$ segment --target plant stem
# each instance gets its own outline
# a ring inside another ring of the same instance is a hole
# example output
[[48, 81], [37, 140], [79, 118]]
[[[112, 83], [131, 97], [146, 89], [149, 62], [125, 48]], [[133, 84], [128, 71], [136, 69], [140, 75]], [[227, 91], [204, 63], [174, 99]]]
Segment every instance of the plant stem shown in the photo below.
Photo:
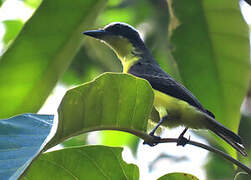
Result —
[[[224, 152], [213, 147], [197, 142], [189, 140], [187, 143], [188, 144], [196, 146], [207, 150], [213, 152], [222, 156], [226, 159], [230, 161], [246, 172], [250, 175], [251, 175], [251, 169], [245, 165], [243, 164], [239, 161], [230, 156]], [[176, 138], [162, 138], [156, 139], [152, 137], [145, 141], [148, 145], [148, 142], [150, 142], [150, 144], [167, 143], [177, 143], [178, 141], [178, 139]]]

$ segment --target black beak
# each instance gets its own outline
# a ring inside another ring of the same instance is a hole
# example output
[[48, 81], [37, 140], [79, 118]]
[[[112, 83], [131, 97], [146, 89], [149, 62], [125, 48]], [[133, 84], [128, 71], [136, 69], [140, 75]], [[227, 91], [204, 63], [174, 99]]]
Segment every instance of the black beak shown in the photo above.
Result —
[[104, 30], [92, 30], [90, 31], [86, 31], [82, 33], [85, 35], [90, 36], [94, 38], [101, 39], [102, 39], [102, 36], [103, 38], [106, 33], [106, 31]]

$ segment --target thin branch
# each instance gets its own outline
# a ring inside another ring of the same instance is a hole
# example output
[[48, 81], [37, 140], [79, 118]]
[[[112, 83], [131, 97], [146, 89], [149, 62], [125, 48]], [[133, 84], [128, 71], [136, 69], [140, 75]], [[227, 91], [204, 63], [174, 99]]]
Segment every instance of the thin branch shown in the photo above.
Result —
[[[226, 159], [230, 161], [246, 172], [250, 175], [251, 175], [251, 169], [245, 165], [243, 164], [239, 161], [230, 156], [224, 152], [213, 147], [197, 142], [189, 140], [188, 141], [186, 144], [188, 144], [193, 145], [207, 150], [213, 152], [222, 156]], [[153, 138], [150, 138], [144, 143], [149, 144], [155, 145], [159, 143], [177, 143], [178, 141], [178, 139], [176, 138], [162, 138], [156, 139], [152, 137]]]

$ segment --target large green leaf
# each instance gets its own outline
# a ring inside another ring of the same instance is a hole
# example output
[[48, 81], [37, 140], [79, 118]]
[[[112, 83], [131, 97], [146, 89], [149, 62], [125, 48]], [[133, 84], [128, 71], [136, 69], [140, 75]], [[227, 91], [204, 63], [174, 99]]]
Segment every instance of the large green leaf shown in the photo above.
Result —
[[107, 0], [76, 0], [72, 1], [64, 0], [44, 0], [33, 16], [25, 25], [16, 39], [11, 46], [5, 53], [0, 60], [0, 102], [5, 102], [0, 104], [0, 117], [8, 117], [15, 114], [26, 112], [37, 112], [55, 85], [57, 81], [61, 76], [70, 63], [81, 44], [83, 38], [81, 32], [87, 29], [89, 25], [95, 20], [96, 16]]
[[199, 180], [198, 178], [190, 174], [177, 172], [178, 173], [170, 173], [163, 176], [157, 179], [160, 180]]
[[31, 166], [26, 175], [23, 179], [26, 180], [32, 179], [41, 180], [55, 180], [59, 179], [60, 180], [64, 179], [71, 180], [81, 179], [100, 180], [114, 179], [119, 180], [135, 180], [139, 179], [139, 172], [138, 167], [132, 164], [128, 164], [123, 161], [121, 156], [122, 148], [114, 148], [103, 146], [84, 146], [86, 147], [68, 148], [52, 152], [46, 153], [40, 156]]
[[49, 134], [52, 126], [53, 115], [48, 115], [26, 114], [22, 114], [8, 119], [0, 120], [0, 179], [9, 179], [13, 180], [18, 178], [24, 171], [29, 165], [32, 161], [40, 152], [44, 146], [45, 140]]
[[153, 98], [153, 92], [149, 83], [142, 79], [127, 74], [105, 73], [93, 81], [72, 89], [67, 92], [62, 101], [58, 110], [59, 116], [59, 122], [57, 131], [54, 137], [47, 146], [47, 148], [55, 145], [72, 136], [87, 132], [98, 130], [119, 130], [129, 132], [140, 137], [144, 137], [148, 135], [144, 133], [147, 126], [148, 118], [152, 108]]
[[[176, 17], [179, 22], [179, 26], [172, 32], [171, 40], [174, 46], [174, 56], [177, 62], [182, 80], [186, 86], [197, 96], [204, 106], [216, 115], [216, 120], [225, 125], [233, 131], [237, 132], [240, 118], [240, 107], [247, 91], [250, 67], [249, 56], [249, 38], [248, 27], [245, 23], [241, 14], [239, 5], [239, 1], [235, 0], [231, 1], [225, 0], [217, 1], [219, 0], [189, 0], [191, 1], [183, 0], [176, 1], [172, 1], [172, 8]], [[223, 146], [232, 154], [234, 149], [224, 143]]]

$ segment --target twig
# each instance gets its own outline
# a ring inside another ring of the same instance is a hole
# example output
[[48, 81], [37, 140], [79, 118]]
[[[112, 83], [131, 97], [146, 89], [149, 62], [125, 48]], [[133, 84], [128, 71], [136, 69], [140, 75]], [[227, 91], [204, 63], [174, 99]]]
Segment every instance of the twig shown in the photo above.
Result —
[[[207, 150], [213, 152], [222, 156], [226, 159], [230, 161], [246, 172], [250, 175], [251, 175], [251, 170], [250, 168], [243, 164], [239, 161], [230, 156], [224, 152], [213, 147], [197, 142], [189, 140], [188, 140], [186, 144], [188, 144], [196, 146]], [[145, 142], [147, 142], [147, 145], [149, 141], [150, 143], [155, 145], [159, 143], [177, 143], [178, 141], [178, 139], [176, 138], [162, 138], [158, 139], [152, 138], [151, 140], [149, 139]]]

